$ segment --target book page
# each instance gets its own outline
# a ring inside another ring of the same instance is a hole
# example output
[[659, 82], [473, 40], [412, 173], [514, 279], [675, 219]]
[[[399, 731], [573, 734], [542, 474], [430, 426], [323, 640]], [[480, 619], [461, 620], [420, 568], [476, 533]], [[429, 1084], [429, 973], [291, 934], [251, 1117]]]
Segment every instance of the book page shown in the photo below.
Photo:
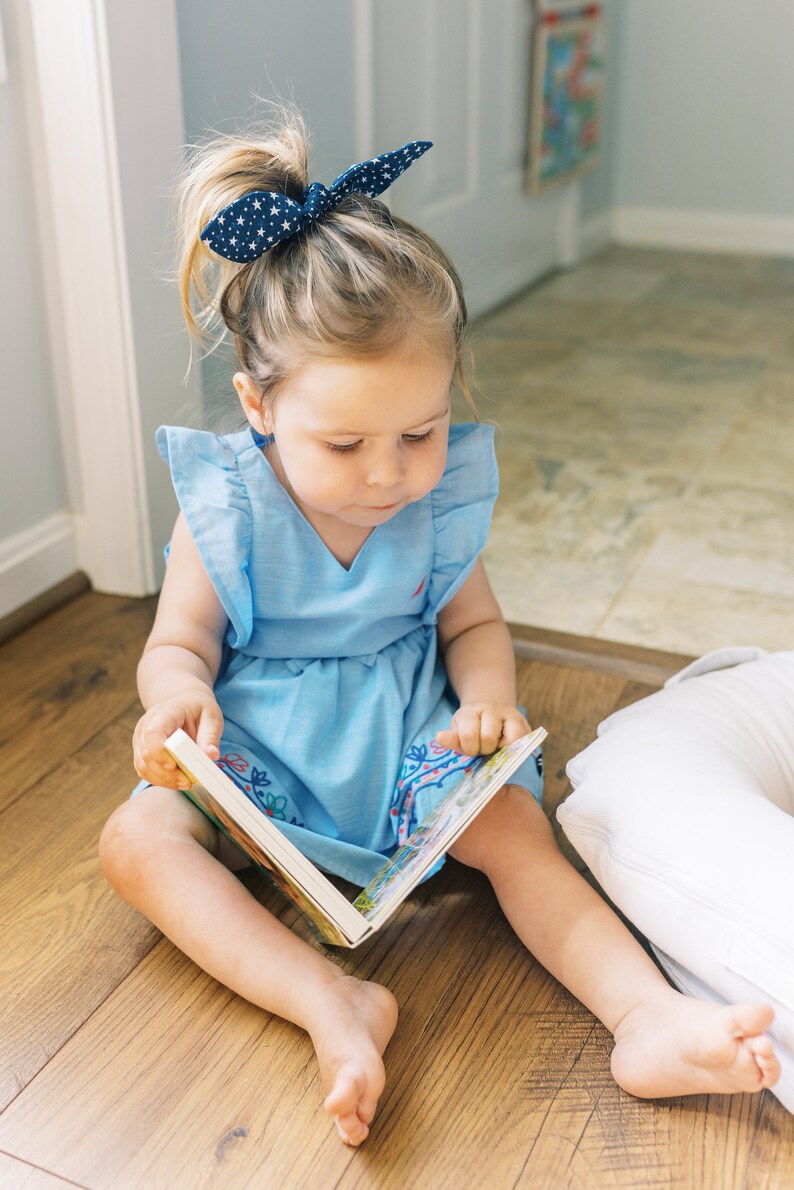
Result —
[[475, 758], [466, 774], [419, 825], [404, 845], [399, 849], [353, 903], [375, 929], [395, 909], [449, 847], [492, 796], [507, 783], [511, 774], [540, 746], [547, 733], [542, 727], [487, 757]]
[[322, 941], [336, 946], [349, 946], [349, 941], [340, 931], [335, 924], [317, 905], [300, 884], [296, 882], [286, 870], [247, 833], [242, 832], [238, 824], [224, 810], [200, 782], [195, 781], [190, 790], [185, 791], [231, 840], [296, 906]]
[[165, 748], [189, 778], [192, 788], [186, 793], [231, 839], [296, 905], [323, 939], [335, 945], [354, 945], [370, 932], [371, 928], [346, 898], [311, 861], [306, 858], [235, 785], [181, 728], [166, 740]]

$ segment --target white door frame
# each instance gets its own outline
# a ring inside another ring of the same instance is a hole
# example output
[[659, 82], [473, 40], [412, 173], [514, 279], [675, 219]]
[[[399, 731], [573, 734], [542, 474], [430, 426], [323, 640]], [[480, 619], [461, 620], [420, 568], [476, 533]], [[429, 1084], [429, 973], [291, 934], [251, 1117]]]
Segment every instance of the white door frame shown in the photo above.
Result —
[[353, 0], [353, 28], [355, 72], [354, 83], [355, 96], [357, 160], [367, 160], [380, 150], [375, 145], [374, 46], [374, 27], [373, 0]]
[[[150, 499], [144, 462], [140, 392], [138, 381], [115, 103], [135, 104], [134, 96], [117, 94], [112, 76], [107, 13], [116, 0], [16, 0], [28, 132], [36, 174], [38, 226], [44, 264], [50, 336], [78, 566], [98, 590], [142, 596], [156, 589], [158, 569], [152, 537]], [[143, 31], [161, 37], [170, 19], [175, 30], [173, 0], [136, 0], [136, 15]], [[142, 86], [158, 88], [158, 80], [143, 67], [139, 73]], [[174, 34], [173, 66], [178, 75], [178, 58]]]

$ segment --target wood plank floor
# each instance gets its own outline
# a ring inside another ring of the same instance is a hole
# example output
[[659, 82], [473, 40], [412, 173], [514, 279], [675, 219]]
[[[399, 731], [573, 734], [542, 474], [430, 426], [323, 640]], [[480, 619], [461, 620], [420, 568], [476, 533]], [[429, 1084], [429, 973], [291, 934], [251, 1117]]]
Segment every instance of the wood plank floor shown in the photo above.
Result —
[[[239, 1000], [196, 968], [104, 884], [95, 854], [100, 825], [133, 784], [128, 738], [137, 717], [133, 670], [153, 612], [153, 603], [85, 593], [0, 647], [4, 715], [0, 729], [2, 962], [0, 1012], [0, 1186], [33, 1190], [75, 1185], [92, 1188], [323, 1187], [688, 1187], [750, 1190], [794, 1185], [794, 1119], [769, 1095], [640, 1102], [621, 1092], [610, 1079], [608, 1033], [524, 951], [502, 918], [485, 880], [453, 863], [413, 895], [389, 929], [355, 952], [333, 954], [344, 970], [388, 984], [401, 1003], [401, 1022], [386, 1055], [389, 1080], [373, 1135], [357, 1152], [340, 1145], [321, 1108], [322, 1095], [309, 1042], [300, 1031]], [[521, 699], [548, 729], [546, 807], [550, 815], [567, 790], [564, 762], [592, 738], [596, 723], [612, 710], [652, 691], [681, 659], [637, 649], [613, 650], [568, 636], [524, 631], [518, 643]], [[262, 900], [290, 922], [295, 917], [257, 877], [246, 877]]]

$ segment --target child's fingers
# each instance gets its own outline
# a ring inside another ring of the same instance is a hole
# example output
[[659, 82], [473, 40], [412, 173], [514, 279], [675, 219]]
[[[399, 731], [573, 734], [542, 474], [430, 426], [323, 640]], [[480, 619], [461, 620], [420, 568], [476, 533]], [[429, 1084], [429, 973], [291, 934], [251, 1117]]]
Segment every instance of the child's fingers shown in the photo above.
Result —
[[481, 753], [481, 712], [476, 709], [461, 708], [455, 715], [453, 722], [458, 734], [460, 746], [457, 750], [469, 756], [475, 756]]
[[188, 782], [164, 748], [164, 740], [185, 723], [185, 709], [175, 706], [157, 706], [144, 715], [136, 727], [133, 740], [133, 757], [136, 770], [142, 778], [154, 784], [170, 788], [188, 788]]
[[164, 753], [162, 762], [156, 759], [144, 759], [137, 751], [134, 755], [134, 766], [139, 776], [154, 785], [161, 786], [166, 788], [185, 789], [189, 788], [189, 783], [184, 775]]
[[162, 753], [162, 746], [166, 738], [179, 728], [184, 727], [186, 723], [186, 713], [183, 707], [163, 705], [152, 708], [139, 720], [135, 732], [135, 741], [141, 752], [145, 755]]
[[218, 759], [220, 755], [220, 743], [224, 723], [223, 716], [217, 704], [204, 706], [200, 714], [196, 737], [196, 741], [199, 745], [211, 759]]
[[486, 708], [481, 714], [479, 728], [479, 752], [487, 755], [493, 752], [498, 748], [503, 736], [504, 718], [499, 711]]
[[188, 782], [175, 763], [160, 745], [159, 748], [154, 739], [142, 735], [135, 739], [133, 747], [133, 760], [135, 769], [139, 776], [153, 784], [169, 788], [188, 788]]
[[503, 747], [511, 743], [520, 738], [531, 730], [528, 723], [522, 715], [520, 718], [511, 717], [506, 719], [503, 726], [501, 744]]
[[502, 732], [502, 715], [473, 709], [458, 711], [453, 720], [453, 726], [448, 730], [437, 732], [436, 741], [440, 746], [471, 756], [491, 753], [497, 749]]
[[530, 729], [525, 718], [518, 709], [498, 704], [472, 704], [463, 706], [455, 713], [450, 730], [437, 732], [436, 740], [439, 745], [468, 755], [489, 754], [526, 734]]
[[435, 740], [441, 747], [460, 752], [462, 750], [458, 733], [450, 728], [445, 730], [440, 730], [436, 735]]
[[152, 769], [156, 768], [165, 772], [172, 772], [176, 770], [176, 765], [165, 750], [163, 746], [165, 738], [169, 733], [164, 733], [150, 727], [142, 729], [136, 736], [134, 743], [134, 753], [136, 761], [136, 767], [139, 765]]

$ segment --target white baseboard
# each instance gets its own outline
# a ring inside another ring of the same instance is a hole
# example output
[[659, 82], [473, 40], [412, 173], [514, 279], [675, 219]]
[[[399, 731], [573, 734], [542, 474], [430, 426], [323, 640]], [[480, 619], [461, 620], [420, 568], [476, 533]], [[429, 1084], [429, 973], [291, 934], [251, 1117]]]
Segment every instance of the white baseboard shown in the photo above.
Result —
[[78, 571], [75, 527], [72, 515], [62, 511], [29, 528], [0, 541], [0, 618], [8, 615]]
[[663, 247], [733, 253], [749, 253], [794, 257], [794, 218], [780, 218], [700, 211], [689, 212], [676, 210], [617, 206], [611, 211], [612, 239], [619, 243], [656, 247]]

